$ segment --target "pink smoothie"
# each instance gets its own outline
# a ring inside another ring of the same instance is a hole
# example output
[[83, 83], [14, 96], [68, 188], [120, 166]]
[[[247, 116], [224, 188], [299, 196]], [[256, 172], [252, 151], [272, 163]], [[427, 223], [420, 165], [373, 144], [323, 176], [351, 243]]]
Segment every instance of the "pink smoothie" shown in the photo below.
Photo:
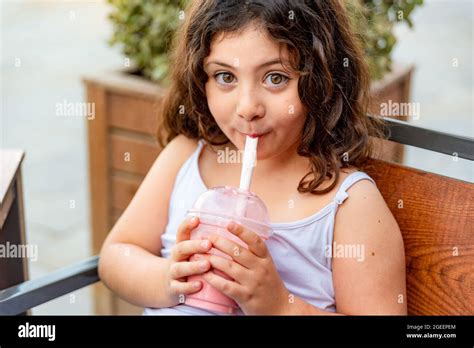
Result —
[[[266, 240], [272, 233], [268, 219], [267, 209], [262, 201], [254, 193], [229, 186], [219, 187], [208, 190], [199, 197], [189, 215], [200, 217], [200, 224], [191, 232], [191, 239], [207, 239], [209, 235], [218, 235], [228, 239], [247, 249], [248, 245], [226, 229], [226, 225], [232, 220], [259, 234], [262, 239]], [[187, 281], [200, 280], [203, 285], [201, 290], [186, 297], [185, 304], [201, 308], [215, 312], [230, 314], [234, 314], [238, 307], [237, 303], [213, 287], [200, 276], [189, 276]], [[212, 247], [208, 253], [229, 259], [233, 258]], [[233, 280], [220, 270], [210, 270], [216, 274], [228, 280]], [[191, 256], [190, 261], [195, 260], [195, 256]]]

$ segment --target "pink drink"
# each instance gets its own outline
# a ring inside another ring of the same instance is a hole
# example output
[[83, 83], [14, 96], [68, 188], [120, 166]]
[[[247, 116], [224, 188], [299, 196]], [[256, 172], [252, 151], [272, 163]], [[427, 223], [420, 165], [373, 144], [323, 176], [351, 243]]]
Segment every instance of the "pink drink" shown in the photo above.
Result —
[[[228, 186], [220, 186], [204, 192], [197, 200], [192, 209], [188, 211], [188, 215], [200, 217], [200, 224], [191, 232], [191, 239], [207, 239], [210, 234], [218, 235], [227, 238], [248, 249], [247, 245], [232, 233], [228, 231], [226, 227], [230, 220], [234, 221], [255, 232], [264, 240], [268, 239], [272, 232], [269, 222], [267, 210], [264, 203], [252, 192]], [[190, 306], [197, 307], [216, 312], [234, 314], [238, 306], [232, 299], [226, 296], [210, 285], [200, 276], [190, 276], [187, 281], [200, 280], [203, 285], [200, 291], [187, 296], [185, 303]], [[213, 247], [208, 253], [230, 259], [232, 258]], [[211, 271], [226, 279], [231, 279], [225, 274], [216, 269]], [[196, 257], [192, 256], [189, 260], [193, 261]]]

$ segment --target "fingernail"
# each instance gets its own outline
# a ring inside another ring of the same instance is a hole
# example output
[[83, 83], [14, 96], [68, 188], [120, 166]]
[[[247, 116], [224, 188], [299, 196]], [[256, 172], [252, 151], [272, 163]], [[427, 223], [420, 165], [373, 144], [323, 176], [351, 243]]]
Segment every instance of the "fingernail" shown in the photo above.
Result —
[[192, 288], [199, 288], [200, 286], [200, 282], [193, 282], [192, 286], [194, 287]]
[[197, 222], [197, 219], [198, 221], [197, 217], [193, 217], [192, 219], [191, 217], [190, 224], [193, 225]]
[[201, 242], [200, 245], [203, 249], [208, 249], [210, 246], [210, 242], [207, 240], [205, 240]]
[[228, 229], [231, 231], [232, 231], [234, 230], [236, 225], [235, 224], [235, 223], [231, 221], [228, 225]]
[[208, 264], [207, 261], [202, 261], [199, 263], [199, 267], [203, 270], [207, 269]]

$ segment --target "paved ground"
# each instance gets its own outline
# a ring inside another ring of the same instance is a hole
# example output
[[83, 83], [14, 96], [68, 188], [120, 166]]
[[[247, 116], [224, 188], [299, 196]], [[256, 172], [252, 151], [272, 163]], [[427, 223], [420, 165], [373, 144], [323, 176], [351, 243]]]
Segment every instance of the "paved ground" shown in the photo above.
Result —
[[[82, 75], [121, 67], [122, 58], [117, 49], [108, 48], [106, 41], [110, 34], [110, 28], [106, 19], [107, 5], [101, 2], [69, 2], [43, 1], [25, 2], [10, 1], [2, 3], [2, 102], [2, 146], [26, 149], [23, 176], [28, 243], [38, 244], [39, 260], [30, 264], [31, 278], [37, 277], [64, 266], [83, 259], [90, 255], [89, 226], [89, 200], [87, 170], [86, 120], [82, 117], [57, 115], [56, 105], [65, 101], [75, 103], [84, 101], [84, 89], [80, 81]], [[90, 289], [86, 288], [37, 308], [33, 312], [45, 314], [87, 314], [92, 312]]]
[[[28, 242], [39, 246], [39, 260], [31, 265], [31, 278], [37, 277], [90, 256], [86, 132], [84, 118], [56, 116], [56, 103], [84, 101], [84, 90], [80, 80], [82, 75], [121, 67], [123, 60], [117, 49], [108, 47], [106, 42], [111, 30], [106, 18], [108, 7], [104, 2], [2, 1], [1, 6], [1, 67], [2, 109], [1, 146], [26, 149], [23, 176]], [[470, 1], [437, 1], [431, 0], [413, 17], [416, 27], [414, 32], [401, 28], [397, 31], [401, 40], [394, 54], [398, 61], [414, 62], [417, 66], [413, 88], [413, 101], [420, 103], [421, 116], [417, 123], [423, 126], [464, 135], [473, 135], [473, 83], [472, 79], [473, 5]], [[407, 164], [446, 175], [474, 181], [472, 164], [462, 160], [454, 161], [450, 156], [436, 155], [421, 150], [407, 149]], [[93, 314], [90, 290], [87, 288], [36, 308], [33, 313], [50, 314]], [[452, 58], [458, 58], [459, 66], [452, 68]]]

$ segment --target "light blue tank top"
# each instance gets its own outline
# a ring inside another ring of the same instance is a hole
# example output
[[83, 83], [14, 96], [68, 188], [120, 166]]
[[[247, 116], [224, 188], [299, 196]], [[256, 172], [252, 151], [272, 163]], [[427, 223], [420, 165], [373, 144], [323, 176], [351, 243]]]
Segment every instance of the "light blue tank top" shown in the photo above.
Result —
[[[360, 180], [366, 179], [376, 184], [365, 172], [354, 172], [345, 178], [332, 201], [318, 212], [305, 218], [290, 222], [272, 223], [273, 235], [265, 242], [272, 257], [280, 276], [289, 292], [320, 309], [332, 312], [336, 311], [335, 297], [332, 276], [332, 260], [327, 246], [332, 247], [335, 216], [339, 205], [348, 197], [347, 189]], [[207, 190], [199, 171], [198, 158], [205, 141], [200, 140], [197, 148], [179, 170], [170, 199], [168, 221], [165, 231], [161, 237], [162, 243], [161, 257], [168, 258], [176, 240], [176, 230], [200, 194]], [[217, 315], [218, 313], [196, 308], [183, 304], [168, 308], [146, 308], [143, 315]], [[237, 314], [242, 316], [240, 309]]]

